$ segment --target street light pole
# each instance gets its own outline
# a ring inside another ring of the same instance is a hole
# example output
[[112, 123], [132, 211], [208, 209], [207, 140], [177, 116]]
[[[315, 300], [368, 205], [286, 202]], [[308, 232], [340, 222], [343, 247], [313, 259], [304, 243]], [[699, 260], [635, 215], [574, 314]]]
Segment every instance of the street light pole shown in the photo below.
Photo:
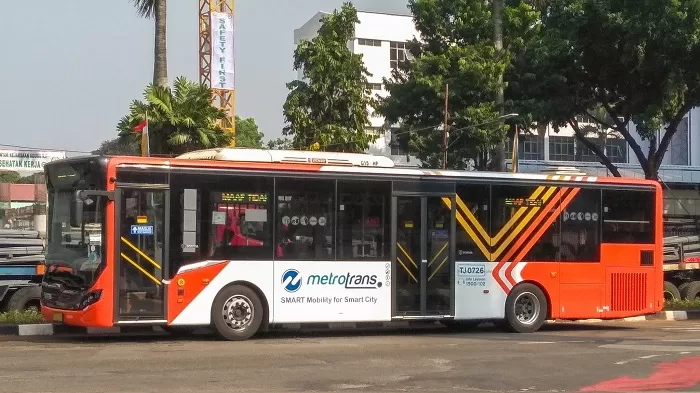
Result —
[[447, 83], [445, 86], [445, 93], [444, 116], [443, 134], [442, 151], [442, 169], [446, 169], [447, 157], [447, 139], [448, 117], [448, 105], [449, 99], [448, 95], [449, 91], [449, 86]]

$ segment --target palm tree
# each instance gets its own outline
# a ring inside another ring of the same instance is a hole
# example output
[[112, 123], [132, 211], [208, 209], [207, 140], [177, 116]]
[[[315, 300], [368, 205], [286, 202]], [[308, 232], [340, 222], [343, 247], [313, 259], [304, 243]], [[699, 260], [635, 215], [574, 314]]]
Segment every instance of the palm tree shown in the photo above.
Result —
[[144, 93], [145, 101], [134, 100], [130, 106], [130, 113], [122, 118], [117, 126], [119, 137], [124, 144], [135, 144], [140, 147], [140, 138], [141, 134], [134, 131], [135, 126], [147, 118], [151, 153], [158, 155], [175, 155], [194, 150], [229, 146], [231, 138], [230, 134], [224, 131], [219, 122], [226, 117], [226, 113], [222, 110], [213, 106], [211, 100], [211, 89], [205, 85], [193, 82], [179, 76], [173, 83], [173, 88], [149, 84]]
[[166, 24], [167, 4], [167, 0], [131, 0], [134, 4], [139, 15], [146, 18], [154, 18], [155, 22], [154, 68], [153, 84], [160, 86], [168, 86], [167, 63], [166, 36]]

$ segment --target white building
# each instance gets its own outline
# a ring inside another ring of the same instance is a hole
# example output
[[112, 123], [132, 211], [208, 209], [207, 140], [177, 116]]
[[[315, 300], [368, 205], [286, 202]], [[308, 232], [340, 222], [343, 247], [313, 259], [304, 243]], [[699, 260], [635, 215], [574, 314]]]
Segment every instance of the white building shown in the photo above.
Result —
[[[369, 81], [378, 94], [385, 95], [381, 82], [384, 77], [389, 78], [391, 70], [397, 63], [405, 58], [405, 42], [419, 36], [410, 14], [389, 14], [357, 10], [360, 23], [355, 26], [356, 37], [348, 44], [353, 53], [361, 53], [368, 71], [372, 74]], [[668, 215], [700, 216], [700, 142], [700, 108], [694, 108], [686, 116], [672, 140], [660, 170], [661, 180], [674, 190], [673, 197], [683, 203], [668, 203], [665, 209]], [[575, 137], [572, 129], [567, 127], [556, 132], [552, 126], [545, 126], [519, 137], [519, 172], [538, 172], [552, 166], [574, 166], [592, 175], [609, 176], [607, 169], [599, 163], [597, 157], [582, 145]], [[609, 137], [598, 140], [599, 145], [604, 146], [607, 154], [625, 176], [644, 177], [636, 156], [622, 138]], [[389, 146], [390, 132], [380, 134], [370, 152], [389, 155], [398, 163], [406, 163], [407, 154]], [[329, 13], [319, 12], [294, 32], [295, 45], [302, 39], [312, 39], [321, 25], [320, 19]], [[377, 130], [384, 124], [383, 118], [376, 116], [372, 120], [372, 129]], [[583, 125], [594, 125], [584, 116], [579, 116], [579, 122]], [[639, 141], [642, 151], [648, 152], [648, 141]], [[414, 165], [419, 162], [412, 157], [407, 164]], [[657, 138], [660, 142], [662, 134]], [[634, 135], [634, 125], [631, 126]]]
[[[405, 43], [419, 35], [410, 14], [394, 14], [373, 12], [358, 10], [358, 18], [361, 22], [355, 25], [355, 39], [347, 44], [353, 53], [362, 54], [365, 66], [371, 75], [368, 79], [374, 93], [384, 96], [388, 93], [382, 87], [383, 78], [391, 78], [391, 69], [397, 67], [399, 61], [405, 60]], [[371, 119], [371, 131], [378, 134], [378, 138], [369, 150], [373, 153], [391, 156], [396, 163], [415, 165], [419, 163], [415, 158], [408, 159], [405, 153], [389, 146], [391, 136], [390, 132], [379, 131], [384, 124], [384, 119], [380, 116], [373, 115]], [[294, 42], [296, 46], [303, 39], [311, 39], [316, 36], [317, 32], [321, 25], [321, 18], [330, 13], [324, 12], [318, 12], [302, 26], [294, 31]], [[301, 70], [298, 71], [298, 78], [302, 78]]]

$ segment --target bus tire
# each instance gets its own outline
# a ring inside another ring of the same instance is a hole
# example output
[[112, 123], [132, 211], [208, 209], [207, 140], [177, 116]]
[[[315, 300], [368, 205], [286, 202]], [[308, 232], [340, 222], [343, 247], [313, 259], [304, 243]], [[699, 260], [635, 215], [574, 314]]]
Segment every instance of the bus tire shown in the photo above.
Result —
[[253, 336], [259, 329], [261, 324], [264, 311], [262, 303], [255, 291], [248, 287], [243, 285], [232, 285], [223, 288], [217, 295], [214, 300], [211, 312], [212, 324], [218, 335], [227, 340], [234, 341], [246, 340]]
[[40, 312], [40, 307], [41, 287], [37, 285], [22, 287], [13, 293], [8, 302], [7, 307], [7, 311], [33, 311]]
[[691, 301], [696, 300], [700, 295], [700, 281], [694, 281], [682, 286], [683, 291], [681, 292], [681, 296], [679, 296], [679, 299], [683, 299]]
[[536, 331], [545, 323], [548, 313], [548, 304], [547, 299], [542, 290], [534, 284], [526, 283], [515, 286], [507, 297], [505, 313], [506, 320], [509, 330], [519, 333], [531, 333]]
[[681, 299], [681, 295], [679, 289], [672, 283], [668, 281], [664, 281], [664, 297], [666, 301], [676, 301]]

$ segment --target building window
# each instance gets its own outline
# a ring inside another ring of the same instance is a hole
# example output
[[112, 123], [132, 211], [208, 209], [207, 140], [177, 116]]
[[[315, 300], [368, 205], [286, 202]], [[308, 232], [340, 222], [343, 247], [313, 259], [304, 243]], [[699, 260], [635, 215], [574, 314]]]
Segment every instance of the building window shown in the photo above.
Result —
[[392, 129], [390, 139], [390, 144], [391, 155], [408, 155], [409, 153], [408, 143], [410, 138], [410, 134], [406, 132], [399, 129]]
[[358, 38], [358, 43], [359, 45], [381, 47], [381, 40], [370, 39]]
[[[576, 153], [575, 156], [575, 161], [582, 162], [599, 162], [600, 158], [580, 140], [574, 137]], [[587, 138], [590, 142], [597, 146], [603, 151], [603, 147], [601, 146], [600, 139], [596, 138]]]
[[[526, 134], [520, 134], [518, 137], [518, 160], [544, 160], [544, 139], [538, 135]], [[506, 149], [506, 153], [508, 157], [512, 157], [512, 143], [508, 143]]]
[[575, 137], [557, 136], [549, 136], [549, 160], [556, 161], [575, 161]]
[[284, 178], [276, 180], [276, 219], [277, 223], [276, 242], [276, 260], [334, 260], [333, 243], [333, 236], [335, 227], [334, 216], [334, 201], [335, 182], [331, 180], [305, 180], [298, 178], [291, 179]]
[[338, 204], [337, 208], [338, 220], [338, 236], [337, 247], [339, 260], [385, 260], [389, 258], [389, 244], [390, 232], [389, 215], [390, 211], [389, 200], [391, 194], [390, 183], [373, 183], [358, 181], [338, 181]]
[[679, 124], [673, 136], [672, 136], [670, 145], [668, 151], [669, 155], [668, 164], [673, 165], [689, 165], [689, 159], [688, 142], [689, 134], [688, 119], [686, 116]]
[[610, 138], [610, 137], [606, 139], [605, 150], [606, 148], [606, 154], [610, 160], [614, 163], [628, 163], [628, 150], [627, 141], [623, 138]]
[[397, 68], [400, 63], [406, 60], [406, 42], [390, 42], [390, 66], [392, 69]]
[[382, 84], [380, 83], [368, 83], [367, 86], [369, 89], [374, 90], [381, 90], [382, 88]]

